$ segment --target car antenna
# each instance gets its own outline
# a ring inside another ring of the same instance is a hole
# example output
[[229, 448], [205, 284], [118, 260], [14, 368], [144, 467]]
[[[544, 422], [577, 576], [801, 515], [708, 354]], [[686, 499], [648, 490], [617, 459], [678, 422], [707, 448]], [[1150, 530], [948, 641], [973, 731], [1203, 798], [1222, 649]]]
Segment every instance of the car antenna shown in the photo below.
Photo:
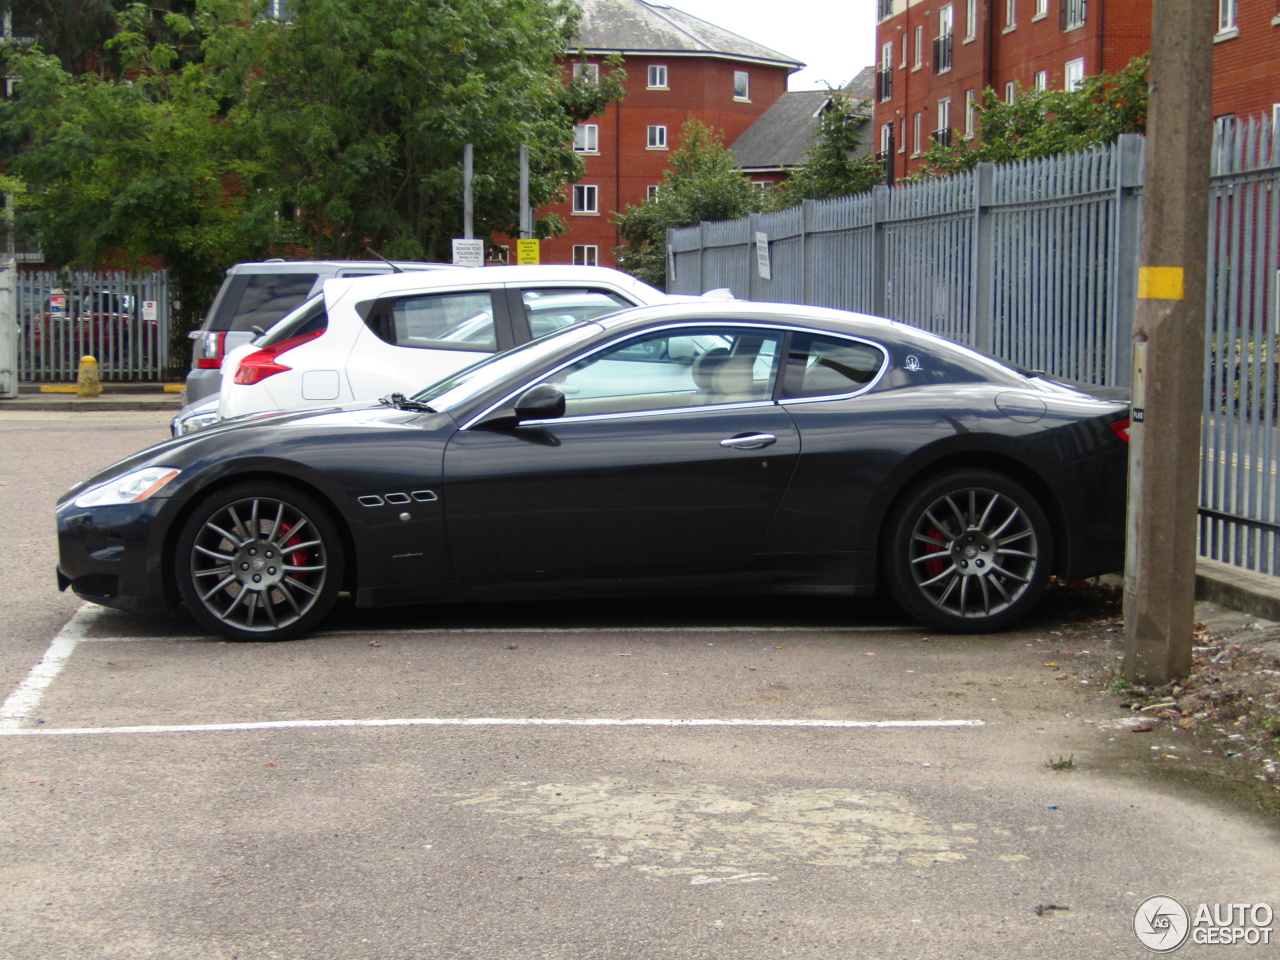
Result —
[[404, 269], [388, 259], [384, 256], [376, 251], [370, 246], [366, 246], [366, 250], [375, 257], [385, 262], [392, 267], [393, 272], [398, 273], [406, 272]]

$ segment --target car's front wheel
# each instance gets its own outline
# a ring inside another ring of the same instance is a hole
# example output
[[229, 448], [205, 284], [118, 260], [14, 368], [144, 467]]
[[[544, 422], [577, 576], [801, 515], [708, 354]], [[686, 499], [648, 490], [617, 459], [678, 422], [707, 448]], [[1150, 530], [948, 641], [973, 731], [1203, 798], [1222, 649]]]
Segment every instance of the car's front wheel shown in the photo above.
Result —
[[890, 518], [886, 548], [886, 576], [894, 597], [908, 612], [936, 627], [952, 632], [972, 633], [1004, 628], [1026, 614], [1042, 593], [1048, 578], [1052, 549], [1050, 528], [1041, 506], [1024, 486], [1000, 474], [985, 470], [953, 470], [913, 488]]
[[216, 492], [200, 502], [185, 521], [177, 541], [175, 565], [182, 601], [205, 628], [234, 640], [289, 640], [313, 629], [332, 606], [343, 580], [344, 558], [341, 534], [325, 509], [311, 496], [280, 483], [241, 483]]

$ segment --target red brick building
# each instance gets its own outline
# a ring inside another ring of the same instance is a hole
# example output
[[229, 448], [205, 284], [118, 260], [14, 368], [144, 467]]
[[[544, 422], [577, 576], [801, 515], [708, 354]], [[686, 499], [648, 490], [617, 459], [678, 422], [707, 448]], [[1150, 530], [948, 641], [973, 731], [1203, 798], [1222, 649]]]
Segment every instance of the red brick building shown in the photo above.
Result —
[[[721, 132], [726, 145], [733, 143], [787, 91], [788, 76], [803, 66], [801, 62], [668, 6], [643, 0], [578, 0], [584, 11], [579, 35], [588, 70], [600, 70], [610, 54], [621, 54], [627, 75], [625, 100], [578, 126], [575, 147], [586, 158], [586, 175], [571, 189], [567, 202], [540, 209], [539, 213], [556, 212], [569, 227], [565, 235], [542, 243], [542, 262], [617, 265], [612, 251], [620, 241], [611, 213], [642, 203], [650, 190], [660, 184], [672, 151], [678, 148], [681, 127], [691, 117]], [[566, 60], [566, 70], [583, 68], [577, 55]]]
[[[1152, 0], [877, 0], [877, 82], [874, 121], [880, 151], [886, 150], [892, 135], [895, 177], [918, 170], [918, 158], [932, 139], [972, 135], [974, 128], [973, 104], [988, 87], [1007, 100], [1024, 90], [1069, 87], [1084, 77], [1120, 69], [1134, 57], [1149, 52]], [[1218, 6], [1218, 30], [1215, 36], [1214, 116], [1253, 116], [1280, 104], [1280, 0], [1203, 0]]]

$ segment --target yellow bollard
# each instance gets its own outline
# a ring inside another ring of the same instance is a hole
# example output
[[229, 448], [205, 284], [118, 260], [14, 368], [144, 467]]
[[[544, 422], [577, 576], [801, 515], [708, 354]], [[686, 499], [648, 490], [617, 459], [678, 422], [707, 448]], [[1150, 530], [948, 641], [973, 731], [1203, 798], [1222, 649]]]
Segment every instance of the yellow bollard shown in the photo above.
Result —
[[98, 361], [92, 356], [85, 355], [81, 358], [78, 371], [77, 394], [78, 398], [97, 398], [102, 392]]

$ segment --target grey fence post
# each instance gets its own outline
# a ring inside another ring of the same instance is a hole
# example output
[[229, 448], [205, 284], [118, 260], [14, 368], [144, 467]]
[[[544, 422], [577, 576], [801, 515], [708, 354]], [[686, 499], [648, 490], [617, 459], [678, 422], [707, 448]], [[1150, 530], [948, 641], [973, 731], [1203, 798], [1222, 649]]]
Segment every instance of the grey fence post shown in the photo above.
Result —
[[15, 261], [11, 260], [0, 261], [0, 398], [10, 399], [18, 397], [18, 376], [17, 372], [19, 339], [18, 311], [16, 305], [17, 290]]
[[812, 228], [814, 205], [814, 200], [803, 200], [801, 206], [801, 240], [802, 304], [813, 304], [815, 286], [814, 279], [815, 259], [811, 254], [810, 246], [812, 242]]
[[759, 299], [759, 271], [757, 265], [756, 234], [759, 228], [759, 214], [748, 214], [747, 223], [746, 252], [748, 263], [748, 300], [755, 301]]
[[1115, 210], [1116, 231], [1111, 306], [1109, 355], [1112, 359], [1107, 375], [1107, 383], [1128, 387], [1131, 382], [1133, 321], [1137, 305], [1137, 282], [1140, 257], [1142, 194], [1144, 171], [1145, 138], [1136, 134], [1123, 134], [1118, 138], [1117, 162], [1119, 166], [1116, 189]]
[[885, 224], [890, 215], [890, 188], [882, 184], [873, 187], [872, 204], [872, 240], [871, 244], [872, 254], [870, 266], [871, 274], [872, 312], [875, 316], [889, 317], [888, 294], [888, 282], [887, 239], [885, 233]]
[[996, 279], [994, 273], [994, 237], [989, 211], [992, 200], [994, 164], [984, 162], [977, 165], [973, 172], [972, 267], [972, 287], [970, 327], [974, 347], [991, 353], [995, 341], [994, 290]]
[[701, 221], [699, 227], [698, 285], [696, 293], [701, 294], [707, 292], [707, 268], [708, 246], [707, 238], [708, 226], [707, 221]]

